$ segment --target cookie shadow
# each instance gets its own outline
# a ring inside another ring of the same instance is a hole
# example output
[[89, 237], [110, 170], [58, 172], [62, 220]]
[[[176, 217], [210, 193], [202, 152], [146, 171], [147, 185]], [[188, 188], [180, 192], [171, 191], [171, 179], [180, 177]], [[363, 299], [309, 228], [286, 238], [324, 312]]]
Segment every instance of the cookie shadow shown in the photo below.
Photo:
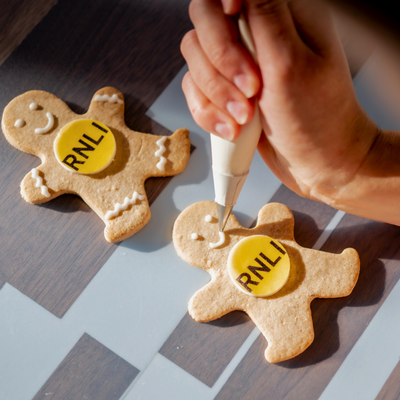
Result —
[[86, 109], [80, 105], [77, 104], [69, 101], [65, 101], [65, 102], [71, 110], [75, 113], [79, 115], [82, 115], [86, 113], [87, 111], [87, 109]]
[[78, 211], [86, 213], [94, 212], [90, 208], [79, 196], [72, 194], [63, 194], [48, 202], [36, 205], [38, 207], [54, 211], [60, 213], [65, 214], [74, 213]]
[[307, 214], [300, 212], [291, 210], [294, 217], [294, 236], [296, 241], [300, 246], [308, 248], [312, 247], [318, 239], [324, 230], [319, 228], [314, 218]]
[[[229, 313], [215, 320], [205, 323], [208, 325], [217, 327], [222, 328], [229, 328], [246, 324], [250, 324], [251, 320], [250, 318], [245, 312], [237, 310]], [[253, 329], [254, 325], [252, 322], [252, 327]]]

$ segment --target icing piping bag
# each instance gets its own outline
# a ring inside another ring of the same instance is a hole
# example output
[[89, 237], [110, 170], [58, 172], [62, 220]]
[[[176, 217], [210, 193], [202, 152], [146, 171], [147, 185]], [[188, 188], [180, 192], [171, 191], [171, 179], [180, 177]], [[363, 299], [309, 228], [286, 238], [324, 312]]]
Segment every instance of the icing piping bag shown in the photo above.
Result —
[[[257, 99], [255, 102], [255, 112], [252, 120], [241, 127], [241, 132], [239, 137], [235, 140], [231, 142], [211, 134], [211, 143], [212, 165], [215, 195], [215, 201], [218, 205], [219, 231], [223, 231], [233, 207], [236, 203], [238, 197], [249, 172], [250, 167], [260, 136], [262, 130], [260, 114]], [[256, 62], [254, 45], [250, 30], [243, 14], [241, 14], [238, 21], [239, 31], [241, 36], [242, 42]]]

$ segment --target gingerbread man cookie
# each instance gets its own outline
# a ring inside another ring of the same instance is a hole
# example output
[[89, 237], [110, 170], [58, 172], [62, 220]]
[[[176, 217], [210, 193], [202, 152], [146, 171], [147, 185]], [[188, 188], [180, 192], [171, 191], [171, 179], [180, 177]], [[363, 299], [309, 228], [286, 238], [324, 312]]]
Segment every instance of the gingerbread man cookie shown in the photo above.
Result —
[[124, 99], [122, 93], [111, 87], [107, 87], [98, 91], [93, 98], [86, 114], [82, 115], [75, 114], [64, 102], [52, 94], [41, 91], [31, 91], [14, 98], [3, 111], [2, 128], [8, 142], [18, 149], [37, 156], [41, 159], [42, 164], [27, 174], [21, 184], [21, 195], [28, 203], [39, 204], [45, 202], [65, 193], [77, 194], [93, 209], [106, 224], [105, 237], [109, 242], [118, 242], [132, 235], [142, 228], [150, 220], [150, 211], [144, 187], [145, 180], [149, 177], [162, 177], [176, 175], [184, 170], [189, 159], [190, 147], [187, 129], [180, 129], [171, 136], [158, 136], [136, 132], [129, 129], [124, 123]]
[[264, 357], [271, 363], [281, 362], [302, 353], [313, 341], [314, 335], [310, 304], [314, 298], [335, 298], [349, 295], [357, 282], [360, 262], [357, 252], [353, 249], [346, 249], [340, 254], [333, 254], [304, 248], [297, 244], [294, 238], [294, 219], [292, 213], [286, 206], [276, 203], [266, 204], [259, 213], [257, 226], [253, 229], [244, 229], [232, 214], [229, 219], [223, 234], [218, 231], [217, 206], [212, 202], [199, 202], [185, 209], [176, 220], [173, 231], [173, 241], [178, 255], [189, 264], [208, 271], [213, 279], [193, 296], [189, 303], [189, 313], [196, 321], [208, 322], [235, 310], [241, 310], [247, 313], [269, 342]]

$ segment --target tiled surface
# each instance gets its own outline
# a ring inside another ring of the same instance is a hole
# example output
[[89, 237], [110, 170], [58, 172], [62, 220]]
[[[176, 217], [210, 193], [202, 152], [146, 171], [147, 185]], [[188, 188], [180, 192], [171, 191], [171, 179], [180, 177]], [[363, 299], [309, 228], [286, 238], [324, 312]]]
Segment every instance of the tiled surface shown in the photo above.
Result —
[[[4, 213], [17, 201], [25, 212], [16, 216], [38, 236], [51, 234], [61, 219], [83, 224], [80, 234], [96, 241], [96, 246], [91, 248], [92, 259], [96, 257], [95, 267], [83, 258], [78, 264], [70, 261], [73, 250], [62, 229], [58, 245], [61, 256], [49, 265], [50, 280], [38, 280], [31, 265], [47, 260], [38, 258], [34, 240], [20, 244], [10, 253], [6, 247], [1, 251], [0, 288], [0, 400], [43, 398], [72, 399], [215, 399], [338, 399], [394, 399], [397, 394], [399, 314], [398, 308], [399, 228], [346, 215], [342, 217], [329, 207], [299, 198], [280, 185], [257, 155], [235, 212], [243, 226], [252, 226], [260, 208], [270, 200], [283, 202], [293, 209], [296, 223], [295, 234], [300, 244], [310, 247], [319, 242], [325, 251], [340, 252], [344, 247], [353, 246], [361, 253], [362, 269], [359, 282], [351, 297], [334, 300], [316, 300], [312, 305], [316, 336], [315, 341], [307, 351], [295, 359], [275, 365], [268, 364], [262, 355], [268, 343], [244, 314], [233, 313], [208, 324], [197, 324], [187, 315], [187, 303], [191, 296], [210, 279], [208, 274], [187, 264], [178, 257], [171, 242], [172, 225], [179, 212], [192, 203], [213, 198], [208, 136], [194, 124], [188, 112], [180, 87], [183, 68], [164, 91], [155, 89], [166, 85], [179, 70], [179, 60], [170, 68], [159, 62], [137, 77], [133, 76], [137, 59], [122, 63], [133, 75], [117, 75], [125, 89], [128, 125], [137, 129], [135, 123], [171, 131], [184, 126], [190, 129], [194, 149], [185, 173], [175, 177], [164, 188], [155, 190], [150, 223], [136, 235], [117, 246], [109, 247], [102, 237], [102, 223], [79, 199], [67, 195], [42, 207], [26, 205], [19, 197], [18, 184], [24, 173], [12, 170], [13, 163], [35, 164], [36, 160], [27, 155], [15, 152], [2, 138], [1, 144]], [[167, 31], [171, 20], [187, 11], [178, 0], [171, 2], [163, 20], [166, 0], [148, 3], [140, 1], [131, 7], [120, 1], [116, 9], [107, 2], [92, 2], [82, 13], [89, 20], [98, 7], [111, 16], [95, 23], [108, 23], [109, 35], [102, 34], [98, 49], [105, 47], [100, 66], [94, 48], [89, 54], [95, 61], [82, 68], [82, 50], [68, 69], [60, 68], [50, 71], [51, 79], [46, 81], [47, 70], [23, 62], [25, 55], [32, 63], [41, 46], [36, 46], [55, 22], [45, 18], [0, 69], [0, 79], [5, 86], [4, 104], [18, 90], [28, 90], [35, 83], [64, 96], [77, 109], [84, 109], [92, 88], [116, 77], [118, 71], [112, 59], [118, 45], [110, 32], [130, 36], [123, 28], [129, 26], [129, 11], [137, 20], [133, 30], [137, 35], [146, 29], [144, 21], [155, 10], [154, 18]], [[381, 126], [396, 128], [398, 123], [387, 116], [369, 88], [368, 82], [371, 78], [368, 64], [354, 82], [364, 108]], [[63, 291], [63, 277], [75, 268], [79, 275], [87, 267], [93, 271], [83, 285], [75, 279], [69, 281], [69, 289]], [[60, 0], [58, 12], [65, 16], [65, 24], [79, 17], [77, 9], [69, 10], [67, 1]], [[140, 42], [130, 39], [131, 52], [148, 59], [149, 47], [135, 51]], [[19, 230], [0, 221], [0, 233], [18, 235]], [[54, 287], [55, 295], [47, 295], [47, 304], [41, 300], [48, 287]], [[125, 25], [112, 28], [118, 16]], [[161, 41], [150, 43], [159, 52]], [[67, 60], [67, 56], [53, 55], [54, 59]], [[88, 65], [97, 72], [88, 76]], [[25, 77], [22, 85], [16, 81], [19, 76]], [[32, 222], [42, 217], [42, 225]], [[83, 229], [90, 222], [89, 232]], [[75, 95], [80, 104], [74, 104]]]

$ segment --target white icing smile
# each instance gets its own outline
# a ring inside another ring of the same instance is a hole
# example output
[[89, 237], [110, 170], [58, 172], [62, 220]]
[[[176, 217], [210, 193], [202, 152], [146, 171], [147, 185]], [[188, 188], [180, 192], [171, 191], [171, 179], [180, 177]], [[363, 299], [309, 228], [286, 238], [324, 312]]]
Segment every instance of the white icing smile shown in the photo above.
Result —
[[130, 204], [131, 205], [132, 205], [136, 203], [137, 199], [142, 200], [146, 197], [145, 196], [139, 194], [135, 191], [131, 199], [127, 197], [125, 197], [124, 202], [123, 204], [117, 203], [115, 204], [114, 209], [114, 210], [106, 212], [105, 219], [108, 220], [112, 218], [113, 217], [117, 217], [120, 212], [126, 210]]
[[47, 197], [50, 197], [50, 194], [48, 190], [48, 187], [43, 184], [43, 180], [39, 175], [38, 171], [35, 167], [31, 170], [32, 176], [36, 181], [36, 187], [41, 189], [42, 196], [43, 195]]
[[155, 154], [156, 157], [160, 157], [160, 161], [157, 164], [157, 168], [162, 171], [164, 171], [165, 167], [165, 164], [167, 160], [163, 155], [166, 150], [164, 144], [167, 137], [165, 136], [164, 136], [155, 143], [159, 146], [159, 150], [156, 151]]
[[123, 100], [120, 99], [117, 94], [113, 94], [111, 97], [107, 94], [103, 95], [97, 95], [94, 97], [94, 101], [105, 102], [116, 103], [123, 104]]
[[214, 249], [224, 244], [225, 240], [225, 233], [220, 231], [219, 234], [220, 240], [216, 243], [209, 243], [210, 248]]
[[37, 128], [35, 129], [35, 133], [39, 134], [43, 134], [46, 133], [53, 127], [54, 123], [54, 119], [53, 115], [49, 112], [47, 112], [46, 115], [48, 122], [46, 126], [42, 128]]

